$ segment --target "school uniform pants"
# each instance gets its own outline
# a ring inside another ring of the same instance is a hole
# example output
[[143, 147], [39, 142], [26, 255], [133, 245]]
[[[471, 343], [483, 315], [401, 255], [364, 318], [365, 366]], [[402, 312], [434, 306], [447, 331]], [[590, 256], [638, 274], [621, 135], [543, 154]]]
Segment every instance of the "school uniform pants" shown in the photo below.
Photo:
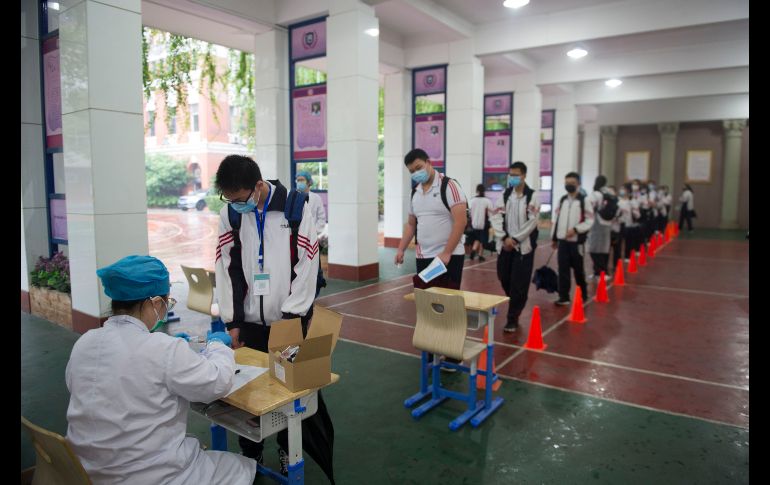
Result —
[[641, 242], [640, 230], [639, 226], [628, 226], [624, 228], [625, 255], [625, 259], [630, 259], [630, 254], [632, 250], [636, 250], [638, 252]]
[[611, 232], [611, 257], [610, 262], [615, 269], [617, 262], [622, 256], [622, 241], [623, 243], [622, 232], [623, 231], [622, 227], [620, 232]]
[[558, 270], [559, 280], [558, 287], [559, 295], [561, 300], [570, 300], [571, 271], [574, 272], [576, 283], [581, 289], [583, 301], [587, 301], [587, 289], [584, 268], [584, 244], [580, 244], [563, 240], [558, 240]]
[[602, 271], [604, 271], [606, 275], [608, 273], [609, 253], [590, 253], [593, 263], [593, 270], [594, 276], [599, 277]]
[[507, 315], [507, 322], [513, 322], [517, 323], [520, 315], [527, 302], [529, 286], [532, 278], [535, 249], [523, 256], [519, 251], [513, 250], [510, 251], [502, 250], [498, 256], [497, 265], [498, 278], [506, 295], [510, 298]]
[[684, 223], [686, 219], [686, 223], [687, 221], [688, 230], [692, 231], [692, 222], [690, 212], [687, 208], [687, 204], [683, 203], [680, 210], [679, 229], [683, 229]]

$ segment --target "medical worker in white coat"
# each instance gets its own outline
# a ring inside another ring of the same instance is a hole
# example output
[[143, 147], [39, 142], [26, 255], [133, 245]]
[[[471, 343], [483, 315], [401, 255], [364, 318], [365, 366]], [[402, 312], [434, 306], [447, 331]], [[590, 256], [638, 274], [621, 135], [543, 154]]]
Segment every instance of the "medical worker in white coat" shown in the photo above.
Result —
[[256, 461], [233, 453], [201, 450], [199, 440], [185, 436], [190, 402], [211, 402], [229, 393], [235, 370], [234, 354], [230, 346], [230, 336], [223, 332], [211, 334], [203, 353], [195, 353], [184, 339], [151, 332], [164, 323], [174, 301], [168, 297], [170, 287], [168, 270], [158, 259], [148, 256], [129, 256], [97, 271], [107, 296], [112, 299], [113, 314], [101, 328], [88, 331], [74, 345], [64, 378], [71, 395], [67, 415], [68, 423], [67, 438], [94, 484], [214, 484], [251, 485], [255, 477]]

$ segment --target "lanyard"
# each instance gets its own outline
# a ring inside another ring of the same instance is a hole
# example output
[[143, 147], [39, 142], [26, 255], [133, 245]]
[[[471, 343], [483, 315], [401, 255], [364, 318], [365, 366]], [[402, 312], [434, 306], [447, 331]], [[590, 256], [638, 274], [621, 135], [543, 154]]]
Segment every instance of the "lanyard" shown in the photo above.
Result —
[[255, 216], [258, 233], [260, 239], [259, 254], [258, 265], [259, 263], [260, 272], [263, 272], [264, 262], [264, 231], [267, 211], [271, 196], [272, 190], [272, 186], [269, 185], [269, 190], [267, 198], [265, 201], [261, 215], [259, 210], [255, 207]]

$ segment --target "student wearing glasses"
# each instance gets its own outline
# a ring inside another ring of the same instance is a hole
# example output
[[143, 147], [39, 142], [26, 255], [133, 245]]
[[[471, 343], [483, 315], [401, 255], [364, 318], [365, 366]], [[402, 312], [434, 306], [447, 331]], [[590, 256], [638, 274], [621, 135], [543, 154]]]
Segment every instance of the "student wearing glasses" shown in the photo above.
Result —
[[197, 439], [186, 436], [189, 402], [211, 402], [224, 396], [230, 391], [235, 369], [234, 352], [230, 347], [231, 339], [225, 332], [209, 334], [207, 347], [201, 352], [194, 352], [186, 341], [154, 330], [163, 325], [175, 301], [168, 297], [170, 287], [168, 271], [161, 261], [151, 256], [129, 256], [97, 271], [106, 295], [112, 299], [112, 315], [101, 328], [88, 331], [75, 343], [65, 373], [65, 379], [70, 395], [67, 437], [93, 483], [157, 483], [172, 484], [205, 483], [252, 484], [256, 473], [256, 460], [232, 453], [202, 450]]

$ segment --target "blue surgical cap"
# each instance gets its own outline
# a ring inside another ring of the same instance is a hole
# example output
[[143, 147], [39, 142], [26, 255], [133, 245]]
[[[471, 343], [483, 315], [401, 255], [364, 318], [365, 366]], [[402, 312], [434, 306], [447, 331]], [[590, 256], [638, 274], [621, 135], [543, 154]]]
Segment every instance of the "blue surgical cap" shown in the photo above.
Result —
[[296, 173], [296, 177], [303, 177], [306, 179], [308, 186], [312, 185], [313, 184], [313, 180], [309, 172], [304, 170], [303, 170]]
[[124, 258], [110, 265], [97, 270], [97, 274], [100, 278], [106, 295], [115, 301], [124, 301], [141, 300], [155, 296], [163, 296], [169, 294], [170, 286], [169, 273], [163, 262], [151, 256], [133, 255]]

